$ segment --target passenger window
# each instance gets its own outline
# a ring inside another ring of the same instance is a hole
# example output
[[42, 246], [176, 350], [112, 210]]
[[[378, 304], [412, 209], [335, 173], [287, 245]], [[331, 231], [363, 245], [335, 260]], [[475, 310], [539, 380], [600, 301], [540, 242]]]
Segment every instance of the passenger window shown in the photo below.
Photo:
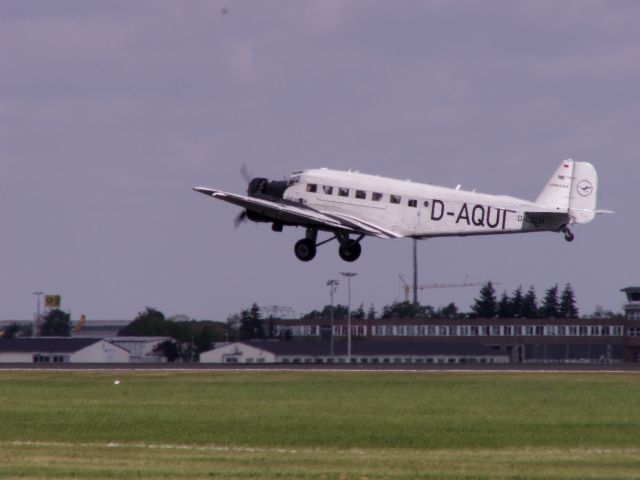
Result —
[[383, 195], [382, 193], [377, 192], [373, 192], [372, 195], [372, 200], [375, 201], [379, 201], [382, 199]]
[[417, 206], [417, 200], [413, 199], [409, 199], [411, 200], [408, 200], [408, 206], [416, 208]]
[[356, 190], [355, 195], [356, 198], [359, 199], [366, 199], [366, 192], [361, 190]]
[[390, 194], [390, 203], [395, 204], [399, 204], [401, 201], [401, 196], [392, 194], [391, 196]]
[[328, 186], [324, 185], [323, 188], [324, 193], [328, 195], [332, 195], [333, 191], [333, 187], [332, 186]]
[[348, 197], [349, 195], [349, 189], [347, 188], [339, 187], [338, 190], [338, 195], [344, 197]]
[[307, 185], [307, 192], [314, 193], [317, 191], [317, 184], [314, 184], [310, 183], [308, 184]]

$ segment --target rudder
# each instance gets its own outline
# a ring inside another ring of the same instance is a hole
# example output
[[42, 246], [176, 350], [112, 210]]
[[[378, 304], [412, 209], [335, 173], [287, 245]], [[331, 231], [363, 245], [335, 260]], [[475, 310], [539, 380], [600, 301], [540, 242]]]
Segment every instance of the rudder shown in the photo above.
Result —
[[569, 202], [569, 214], [571, 219], [571, 223], [580, 224], [586, 224], [593, 220], [596, 214], [598, 177], [595, 169], [592, 164], [585, 162], [575, 162], [573, 171], [570, 197]]

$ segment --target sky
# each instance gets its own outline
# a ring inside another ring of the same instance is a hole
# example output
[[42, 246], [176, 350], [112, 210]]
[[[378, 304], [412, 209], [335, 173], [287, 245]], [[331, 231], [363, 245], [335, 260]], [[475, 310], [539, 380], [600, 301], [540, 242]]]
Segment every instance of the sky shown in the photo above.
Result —
[[[320, 247], [314, 261], [302, 264], [293, 254], [293, 244], [305, 234], [300, 227], [274, 233], [267, 224], [232, 225], [240, 209], [193, 192], [191, 186], [202, 185], [241, 193], [246, 190], [242, 164], [254, 175], [280, 180], [296, 169], [324, 167], [363, 172], [534, 200], [562, 159], [592, 162], [600, 176], [598, 207], [617, 211], [576, 229], [573, 244], [554, 233], [434, 239], [419, 242], [419, 284], [493, 280], [499, 293], [533, 285], [540, 299], [550, 285], [572, 283], [581, 313], [592, 313], [597, 306], [620, 312], [625, 299], [619, 289], [639, 284], [637, 239], [640, 235], [638, 206], [640, 97], [640, 3], [633, 1], [462, 1], [366, 0], [178, 1], [3, 0], [0, 9], [0, 319], [30, 319], [36, 310], [35, 290], [62, 296], [62, 308], [90, 319], [130, 319], [147, 306], [200, 319], [222, 320], [252, 304], [288, 306], [300, 314], [330, 303], [327, 279], [341, 279], [335, 302], [347, 304], [347, 287], [339, 272], [352, 271], [352, 304], [381, 307], [403, 298], [398, 275], [411, 278], [411, 240], [363, 239], [363, 255], [352, 265], [339, 259], [335, 242]], [[421, 290], [418, 300], [438, 308], [452, 302], [468, 311], [480, 287]]]

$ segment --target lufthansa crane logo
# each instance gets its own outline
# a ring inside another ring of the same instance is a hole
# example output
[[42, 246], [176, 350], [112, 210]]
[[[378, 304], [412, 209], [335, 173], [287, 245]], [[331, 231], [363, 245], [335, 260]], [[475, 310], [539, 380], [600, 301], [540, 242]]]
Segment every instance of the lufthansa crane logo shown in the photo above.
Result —
[[590, 196], [594, 188], [591, 182], [587, 180], [581, 180], [577, 185], [577, 190], [579, 194], [580, 195], [584, 197]]

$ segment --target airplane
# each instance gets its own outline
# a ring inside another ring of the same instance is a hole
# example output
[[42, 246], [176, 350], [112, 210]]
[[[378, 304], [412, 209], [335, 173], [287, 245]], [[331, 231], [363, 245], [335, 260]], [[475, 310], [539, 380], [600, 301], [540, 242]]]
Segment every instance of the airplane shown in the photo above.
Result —
[[[575, 239], [569, 226], [590, 223], [598, 213], [614, 213], [609, 211], [596, 209], [596, 202], [598, 178], [595, 168], [589, 163], [569, 159], [561, 162], [534, 202], [504, 195], [492, 195], [462, 190], [459, 185], [454, 189], [350, 171], [341, 171], [324, 168], [295, 171], [285, 180], [270, 180], [261, 177], [250, 179], [246, 196], [204, 187], [193, 187], [195, 191], [244, 208], [236, 221], [237, 225], [246, 219], [256, 222], [272, 223], [272, 231], [281, 232], [284, 226], [299, 226], [306, 229], [306, 237], [295, 243], [294, 252], [299, 261], [308, 262], [314, 258], [318, 247], [336, 239], [339, 245], [338, 254], [344, 261], [353, 262], [361, 256], [361, 240], [367, 235], [386, 239], [407, 237], [418, 239], [437, 237], [542, 232], [561, 232], [568, 243]], [[334, 235], [328, 239], [318, 242], [319, 231]]]

